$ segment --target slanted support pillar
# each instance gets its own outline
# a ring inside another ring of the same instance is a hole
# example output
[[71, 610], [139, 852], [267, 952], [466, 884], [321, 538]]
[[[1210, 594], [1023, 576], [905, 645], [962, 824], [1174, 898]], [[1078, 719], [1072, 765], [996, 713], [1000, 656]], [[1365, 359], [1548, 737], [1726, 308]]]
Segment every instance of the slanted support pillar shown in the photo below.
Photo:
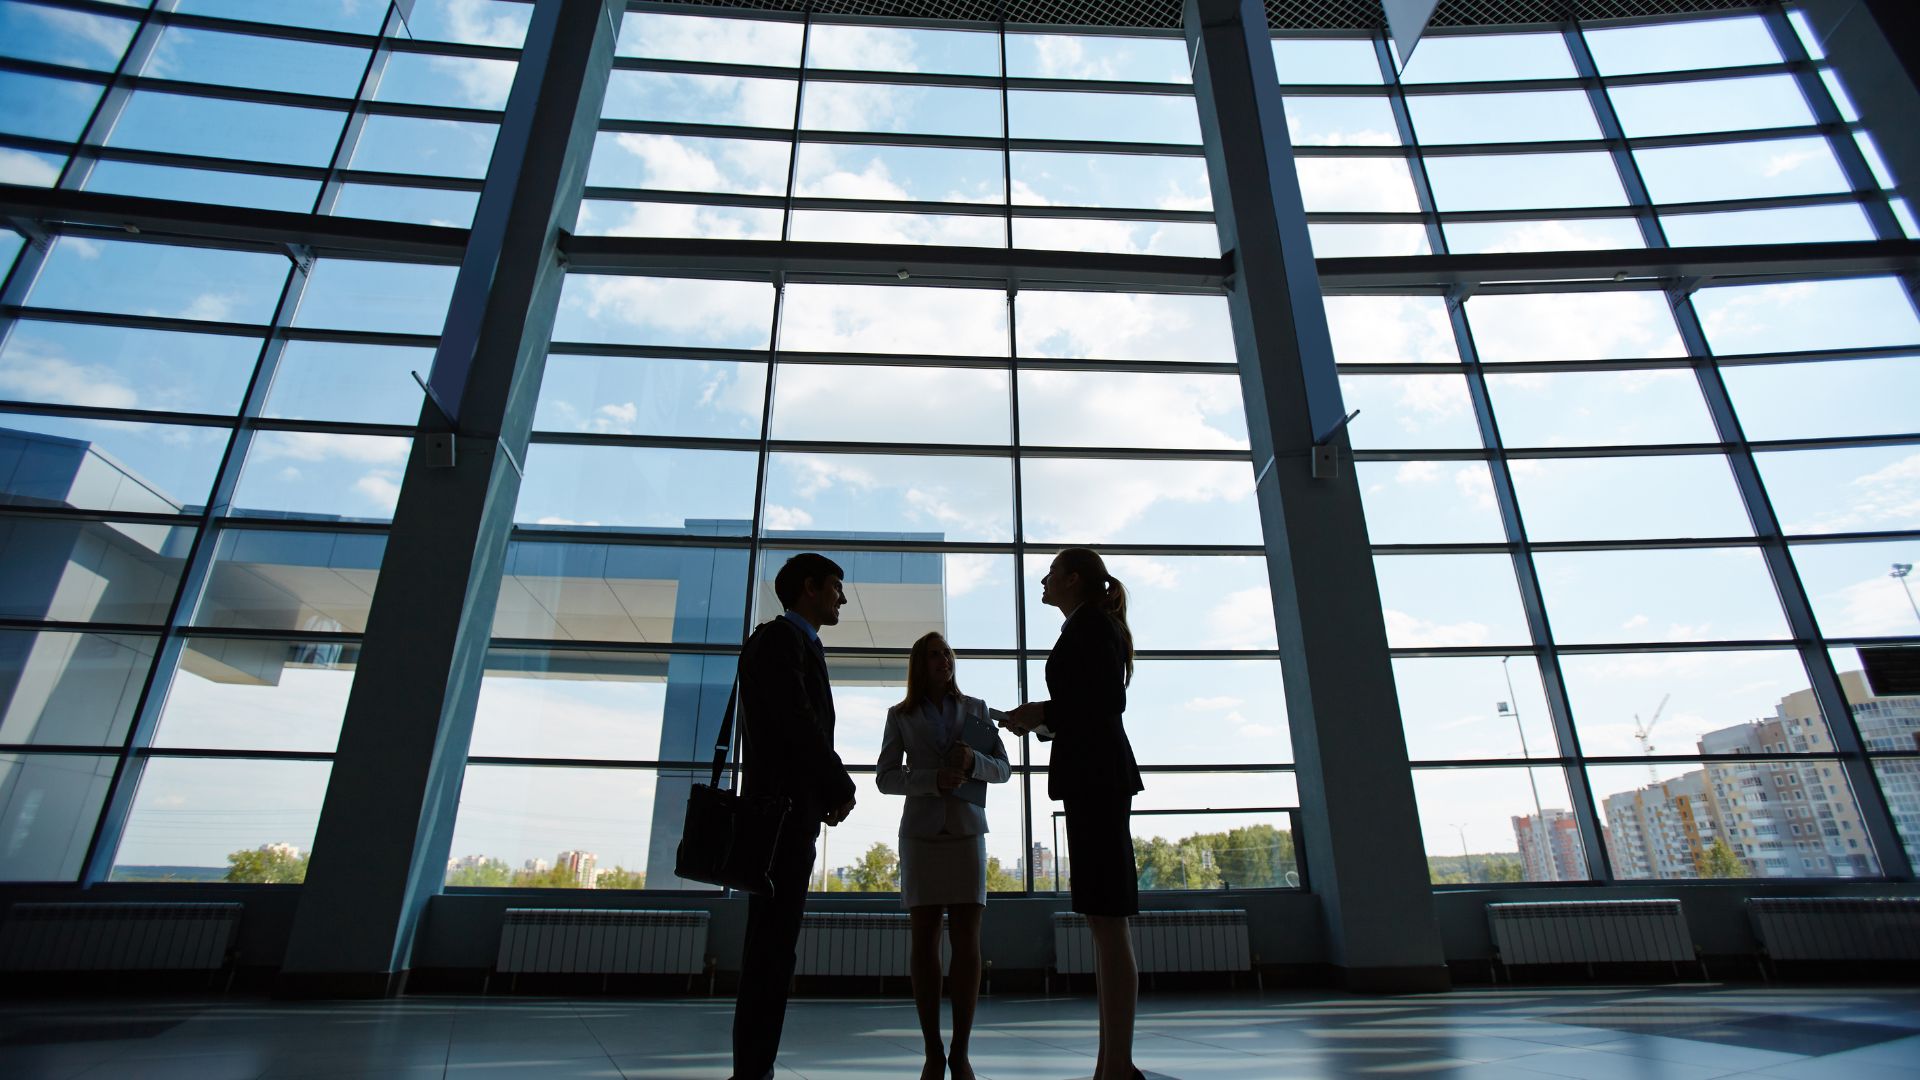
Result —
[[1913, 119], [1920, 114], [1920, 6], [1909, 0], [1797, 0], [1809, 26], [1873, 138], [1897, 185], [1897, 194], [1920, 213], [1920, 131]]
[[[1340, 426], [1344, 410], [1262, 5], [1258, 0], [1185, 0], [1185, 27], [1221, 245], [1234, 262], [1228, 297], [1254, 464], [1298, 775], [1309, 885], [1322, 901], [1330, 960], [1341, 983], [1355, 990], [1428, 991], [1448, 986], [1375, 575], [1348, 438]], [[1328, 439], [1339, 459], [1337, 476], [1315, 480], [1311, 468], [1313, 445]]]
[[443, 880], [475, 708], [546, 350], [564, 276], [557, 239], [575, 220], [625, 0], [541, 0], [533, 15], [437, 353], [431, 383], [457, 423], [456, 464], [432, 468], [425, 435], [448, 430], [435, 405], [425, 405], [390, 533], [303, 892], [281, 973], [280, 992], [294, 996], [381, 996], [401, 989], [419, 916]]

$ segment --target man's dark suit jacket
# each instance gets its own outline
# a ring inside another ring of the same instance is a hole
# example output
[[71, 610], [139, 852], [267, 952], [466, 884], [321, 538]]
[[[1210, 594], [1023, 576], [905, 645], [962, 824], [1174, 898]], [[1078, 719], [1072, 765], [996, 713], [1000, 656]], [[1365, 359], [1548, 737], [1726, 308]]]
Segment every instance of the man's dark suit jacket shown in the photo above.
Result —
[[1053, 742], [1048, 780], [1048, 796], [1056, 800], [1129, 796], [1143, 790], [1143, 783], [1121, 718], [1126, 706], [1125, 647], [1120, 628], [1111, 615], [1087, 603], [1067, 619], [1046, 663], [1045, 677], [1050, 697], [1044, 708], [1044, 723]]
[[826, 663], [804, 630], [782, 615], [757, 627], [743, 649], [740, 667], [741, 718], [745, 745], [743, 793], [749, 795], [777, 793], [792, 799], [789, 822], [817, 823], [855, 797], [855, 786], [833, 747], [835, 715]]

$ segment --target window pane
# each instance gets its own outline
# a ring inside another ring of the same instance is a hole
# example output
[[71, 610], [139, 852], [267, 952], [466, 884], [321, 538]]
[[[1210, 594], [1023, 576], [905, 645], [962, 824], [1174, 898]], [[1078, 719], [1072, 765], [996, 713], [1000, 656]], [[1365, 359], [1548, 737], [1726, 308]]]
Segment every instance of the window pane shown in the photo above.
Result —
[[[54, 186], [67, 162], [67, 156], [18, 150], [0, 147], [0, 182], [27, 186], [49, 188]], [[0, 238], [0, 250], [6, 251], [4, 257], [0, 257], [0, 266], [9, 266], [20, 245], [17, 234], [8, 233], [13, 239]], [[6, 85], [4, 75], [0, 73], [0, 91], [4, 91]]]
[[1204, 157], [1141, 156], [1023, 151], [1015, 150], [1007, 156], [1013, 187], [1011, 201], [1015, 206], [1050, 205], [1108, 208], [1187, 210], [1211, 210], [1211, 195]]
[[[1009, 648], [1014, 644], [1013, 561], [1011, 556], [951, 552], [835, 551], [828, 555], [846, 571], [844, 585], [849, 604], [842, 610], [839, 624], [821, 629], [823, 643], [832, 648], [908, 648], [922, 635], [938, 630], [956, 649]], [[756, 623], [779, 615], [781, 606], [773, 589], [773, 577], [795, 551], [771, 548], [763, 552], [755, 595]], [[904, 668], [904, 660], [836, 660], [836, 665], [883, 664]], [[962, 671], [983, 661], [962, 661]], [[879, 729], [875, 727], [873, 747], [877, 753]]]
[[[602, 887], [645, 888], [650, 878], [656, 888], [710, 888], [674, 877], [671, 872], [685, 804], [688, 773], [661, 775], [654, 770], [468, 765], [463, 782], [445, 882], [449, 886], [477, 886], [567, 889]], [[661, 842], [653, 842], [657, 825]]]
[[[376, 5], [353, 3], [314, 3], [309, 0], [180, 0], [176, 8], [181, 12], [257, 22], [368, 34], [379, 34], [386, 12]], [[145, 7], [144, 0], [135, 0]]]
[[[1275, 650], [1276, 632], [1265, 560], [1255, 556], [1164, 556], [1108, 555], [1104, 559], [1110, 574], [1122, 582], [1128, 593], [1129, 624], [1137, 649]], [[1046, 574], [1054, 552], [1027, 554], [1023, 567], [1028, 648], [1035, 650], [1050, 650], [1062, 622], [1061, 613], [1040, 603], [1040, 578]], [[1033, 692], [1044, 686], [1044, 680], [1030, 683]]]
[[1872, 762], [1882, 793], [1888, 804], [1909, 860], [1920, 862], [1920, 759], [1899, 759], [1879, 758]]
[[1756, 440], [1906, 433], [1915, 429], [1910, 402], [1920, 399], [1920, 362], [1910, 356], [1816, 363], [1725, 366], [1720, 370], [1747, 436]]
[[284, 346], [263, 415], [277, 418], [414, 425], [421, 413], [421, 394], [409, 372], [429, 373], [433, 365], [433, 353], [429, 349], [313, 341], [290, 341]]
[[[491, 110], [504, 109], [517, 68], [515, 61], [407, 53], [391, 53], [375, 94], [377, 100]], [[413, 22], [417, 27], [420, 8], [416, 8]]]
[[953, 289], [893, 286], [794, 284], [787, 286], [779, 346], [785, 351], [810, 352], [1006, 356], [1007, 336], [1006, 294], [998, 289]]
[[1373, 42], [1363, 39], [1314, 38], [1280, 38], [1273, 41], [1273, 53], [1281, 84], [1378, 84], [1383, 81]]
[[1705, 214], [1661, 214], [1660, 221], [1670, 243], [1676, 246], [1740, 245], [1752, 243], [1757, 236], [1765, 236], [1770, 243], [1800, 243], [1830, 241], [1872, 240], [1875, 235], [1860, 205], [1846, 204]]
[[[905, 797], [880, 793], [872, 771], [854, 772], [859, 807], [847, 822], [829, 831], [822, 830], [820, 844], [825, 853], [816, 863], [809, 891], [884, 893], [897, 893], [899, 885], [897, 857], [899, 827]], [[985, 835], [991, 878], [996, 860], [1003, 886], [1021, 865], [1021, 842], [1019, 789], [1011, 783], [990, 786], [986, 810], [990, 829]], [[857, 706], [860, 714], [884, 718], [884, 707], [899, 699], [900, 689], [876, 688], [870, 702]], [[877, 726], [872, 737], [858, 740], [877, 751], [879, 737]], [[886, 868], [883, 874], [874, 874], [872, 862]], [[853, 751], [859, 757], [867, 756], [865, 748]], [[1008, 746], [1009, 754], [1017, 754], [1017, 746]], [[836, 686], [837, 696], [845, 691]]]
[[1465, 82], [1498, 79], [1572, 78], [1576, 72], [1559, 33], [1472, 35], [1425, 35], [1408, 63], [1400, 78], [1406, 83]]
[[1003, 444], [1009, 440], [1009, 378], [1004, 371], [957, 368], [826, 365], [782, 363], [777, 380], [771, 434], [777, 439]]
[[770, 283], [754, 282], [570, 274], [565, 282], [553, 332], [553, 340], [632, 345], [686, 346], [739, 349], [765, 349], [770, 341], [774, 293]]
[[1807, 138], [1718, 145], [1638, 149], [1633, 153], [1651, 198], [1658, 203], [1670, 203], [1842, 192], [1850, 187], [1823, 138]]
[[767, 535], [855, 534], [893, 539], [1000, 541], [1012, 540], [1012, 495], [1010, 463], [1005, 458], [809, 453], [774, 453], [769, 456], [764, 527]]
[[1832, 745], [1798, 655], [1791, 650], [1671, 652], [1603, 655], [1561, 655], [1560, 662], [1583, 753], [1593, 756], [1683, 755], [1720, 752], [1706, 749], [1705, 741], [1715, 733], [1738, 732], [1757, 724], [1773, 727], [1755, 750], [1782, 753], [1832, 752]]
[[1920, 445], [1763, 453], [1755, 454], [1770, 500], [1785, 532], [1792, 534], [1920, 529]]
[[123, 881], [299, 883], [303, 881], [331, 768], [325, 761], [170, 758], [148, 760], [108, 880]]
[[[107, 140], [110, 146], [240, 160], [323, 167], [331, 161], [346, 116], [340, 112], [135, 90]], [[368, 131], [381, 118], [368, 119]]]
[[30, 305], [216, 321], [264, 323], [270, 319], [290, 265], [286, 256], [63, 236], [55, 241], [27, 297]]
[[[369, 57], [365, 49], [165, 25], [149, 59], [140, 71], [141, 75], [239, 87], [348, 98], [356, 96]], [[389, 62], [397, 62], [407, 54], [395, 54]]]
[[1177, 38], [1154, 38], [1028, 33], [1007, 33], [1006, 38], [1007, 74], [1013, 78], [1045, 78], [1147, 82], [1188, 83], [1191, 79], [1183, 41]]
[[1442, 211], [1497, 210], [1624, 206], [1627, 201], [1612, 159], [1604, 153], [1559, 153], [1476, 156], [1431, 156], [1424, 161], [1437, 208]]
[[419, 40], [442, 41], [507, 48], [518, 48], [523, 42], [532, 13], [530, 5], [511, 0], [415, 0], [406, 23], [410, 35]]
[[1411, 224], [1350, 224], [1309, 222], [1309, 233], [1315, 256], [1321, 258], [1346, 257], [1388, 257], [1432, 254], [1425, 227]]
[[0, 824], [10, 841], [0, 853], [0, 880], [29, 882], [44, 881], [72, 882], [79, 877], [90, 841], [115, 770], [115, 758], [70, 755], [0, 754]]
[[1021, 461], [1026, 538], [1034, 542], [1259, 544], [1262, 540], [1250, 464], [1243, 462], [1205, 462], [1031, 458]]
[[76, 141], [83, 132], [101, 93], [101, 87], [69, 81], [10, 72], [0, 72], [0, 132], [65, 142]]
[[114, 70], [138, 26], [136, 21], [69, 10], [58, 10], [29, 3], [9, 3], [0, 8], [0, 56], [108, 72]]
[[1751, 78], [1612, 87], [1607, 91], [1627, 137], [1638, 137], [1808, 125], [1816, 122], [1794, 78], [1788, 75]]
[[10, 571], [0, 577], [0, 617], [27, 620], [152, 624], [164, 622], [177, 589], [183, 562], [193, 539], [194, 529], [177, 526], [0, 517], [0, 563]]
[[710, 138], [657, 134], [600, 132], [596, 137], [587, 177], [588, 185], [729, 194], [784, 195], [792, 146], [786, 141]]
[[115, 747], [123, 743], [154, 657], [157, 640], [142, 636], [19, 631], [0, 631], [0, 743]]
[[1409, 756], [1414, 760], [1556, 757], [1560, 752], [1547, 707], [1537, 664], [1529, 656], [1509, 657], [1398, 658], [1393, 661], [1394, 677]]
[[1404, 296], [1330, 296], [1323, 299], [1335, 356], [1338, 363], [1459, 363], [1452, 327], [1443, 298]]
[[1464, 377], [1457, 375], [1341, 375], [1340, 384], [1347, 409], [1359, 409], [1363, 415], [1348, 426], [1354, 449], [1435, 449], [1478, 448], [1482, 442]]
[[1534, 553], [1549, 616], [1557, 638], [1566, 643], [1646, 642], [1779, 639], [1790, 636], [1763, 559], [1758, 549], [1721, 549]]
[[1294, 160], [1305, 208], [1309, 212], [1416, 212], [1420, 209], [1406, 161], [1394, 158], [1314, 157], [1303, 154]]
[[1505, 555], [1377, 555], [1374, 560], [1390, 647], [1405, 648], [1510, 645], [1523, 646], [1530, 640], [1516, 585], [1511, 558]]
[[294, 323], [304, 327], [437, 335], [441, 329], [457, 272], [456, 266], [324, 259], [316, 261]]
[[[748, 558], [747, 549], [521, 541], [510, 543], [491, 632], [498, 638], [561, 641], [736, 643], [742, 640]], [[560, 659], [572, 662], [581, 658], [565, 653]]]
[[1377, 96], [1348, 98], [1315, 96], [1298, 96], [1285, 99], [1285, 110], [1291, 142], [1295, 146], [1372, 145], [1399, 145], [1401, 141], [1391, 106], [1386, 98]]
[[1200, 141], [1199, 123], [1193, 97], [1183, 96], [1012, 90], [1008, 93], [1009, 127], [1011, 138], [1114, 141], [1198, 145]]
[[1785, 352], [1804, 350], [1859, 348], [1920, 343], [1920, 323], [1900, 283], [1891, 277], [1701, 289], [1692, 298], [1712, 349], [1718, 354]]
[[1569, 251], [1642, 248], [1646, 244], [1637, 224], [1629, 218], [1608, 218], [1547, 221], [1484, 222], [1445, 222], [1443, 228], [1450, 252], [1456, 254], [1477, 254], [1536, 251]]
[[[884, 132], [910, 134], [931, 134], [998, 138], [1001, 134], [1000, 98], [996, 91], [970, 87], [917, 86], [809, 81], [804, 92], [801, 113], [801, 127], [811, 131]], [[791, 112], [780, 126], [792, 124]]]
[[635, 528], [658, 532], [727, 535], [744, 533], [752, 515], [757, 455], [747, 452], [600, 446], [536, 444], [529, 446], [525, 462], [526, 474], [514, 519], [520, 524], [587, 528]]
[[1686, 455], [1682, 456], [1511, 460], [1509, 466], [1529, 538], [1537, 542], [1630, 539], [1730, 537], [1752, 535], [1752, 529], [1725, 458], [1719, 455]]
[[[1301, 866], [1290, 816], [1280, 812], [1143, 814], [1137, 810], [1130, 821], [1139, 887], [1143, 891], [1298, 888], [1301, 882]], [[1171, 780], [1192, 791], [1213, 778], [1201, 775], [1157, 774], [1155, 780]], [[1062, 860], [1067, 869], [1066, 889], [1071, 880], [1071, 852], [1063, 850]]]
[[362, 184], [344, 184], [330, 213], [338, 216], [399, 221], [443, 227], [466, 228], [470, 226], [478, 203], [478, 191], [455, 191], [416, 187]]
[[1225, 297], [1127, 293], [1053, 292], [1023, 289], [1016, 299], [1017, 352], [1021, 357], [1139, 361], [1232, 363], [1236, 359]]
[[798, 66], [804, 29], [800, 22], [705, 17], [634, 11], [622, 20], [616, 51], [618, 55], [663, 59], [791, 67]]
[[1579, 91], [1480, 94], [1424, 94], [1408, 96], [1408, 106], [1417, 136], [1421, 144], [1508, 142], [1597, 139], [1601, 133], [1585, 94]]
[[602, 117], [670, 123], [725, 124], [788, 129], [794, 123], [797, 83], [789, 80], [617, 70], [610, 74]]
[[1001, 216], [919, 214], [796, 210], [789, 239], [804, 242], [822, 242], [1004, 247], [1006, 240], [1006, 223]]
[[545, 757], [579, 759], [696, 761], [710, 756], [734, 677], [735, 661], [732, 657], [643, 653], [497, 649], [491, 652], [481, 687], [470, 754], [474, 756]]
[[1504, 443], [1510, 447], [1534, 447], [1711, 442], [1719, 440], [1692, 371], [1662, 368], [1658, 370], [1513, 374], [1488, 374], [1487, 383]]
[[1564, 770], [1554, 768], [1414, 769], [1414, 784], [1431, 881], [1438, 884], [1538, 881], [1580, 881], [1588, 878], [1587, 861], [1575, 818], [1566, 808], [1571, 805]]
[[[1240, 660], [1140, 660], [1128, 690], [1127, 729], [1138, 761], [1154, 764], [1288, 763], [1293, 760], [1280, 663], [1271, 659]], [[1044, 697], [1044, 683], [1031, 688], [1034, 698]]]
[[1248, 449], [1248, 441], [1239, 380], [1234, 375], [1091, 372], [1032, 370], [1019, 375], [1021, 439], [1025, 445], [1143, 447], [1167, 449]]
[[73, 507], [82, 509], [167, 514], [196, 511], [203, 507], [231, 433], [226, 429], [32, 416], [28, 414], [0, 414], [0, 504]]
[[1913, 605], [1910, 579], [1893, 577], [1890, 568], [1920, 563], [1920, 540], [1903, 540], [1868, 543], [1797, 544], [1789, 548], [1822, 632], [1829, 637], [1920, 635], [1920, 614]]
[[536, 430], [601, 434], [757, 438], [765, 397], [766, 365], [736, 361], [590, 357], [555, 353], [548, 357], [534, 423]]
[[1491, 477], [1486, 462], [1449, 462], [1415, 460], [1396, 462], [1360, 462], [1354, 467], [1361, 490], [1369, 539], [1374, 544], [1504, 542], [1505, 534], [1495, 501]]
[[199, 637], [187, 640], [166, 703], [154, 745], [179, 748], [332, 752], [336, 746], [359, 656], [358, 645]]
[[1003, 159], [998, 151], [939, 147], [850, 145], [808, 142], [798, 148], [794, 194], [802, 197], [985, 203], [1000, 203], [1004, 198]]
[[304, 432], [260, 431], [254, 438], [232, 501], [235, 514], [280, 517], [315, 517], [330, 520], [384, 521], [391, 518], [399, 496], [401, 481], [412, 444], [409, 438]]
[[208, 583], [193, 620], [197, 627], [363, 633], [384, 550], [385, 536], [376, 535], [231, 529], [220, 534]]
[[956, 31], [903, 27], [859, 26], [815, 22], [807, 32], [808, 66], [815, 68], [984, 75], [1000, 74], [1000, 42], [997, 34], [972, 31]]
[[1664, 294], [1652, 291], [1633, 292], [1484, 295], [1471, 298], [1465, 304], [1479, 358], [1484, 362], [1632, 359], [1686, 356]]
[[352, 167], [361, 170], [479, 179], [485, 176], [499, 128], [496, 124], [407, 117], [375, 115], [367, 117], [353, 153]]
[[119, 161], [101, 161], [87, 174], [84, 190], [209, 204], [242, 206], [299, 213], [311, 213], [321, 190], [319, 181], [211, 170], [178, 168]]
[[1775, 63], [1782, 59], [1762, 19], [1756, 17], [1676, 22], [1660, 25], [1589, 30], [1584, 35], [1600, 74], [1610, 75]]
[[582, 235], [647, 236], [688, 238], [781, 240], [783, 212], [778, 209], [718, 206], [700, 206], [653, 202], [617, 202], [609, 200], [587, 200], [582, 203], [575, 234]]

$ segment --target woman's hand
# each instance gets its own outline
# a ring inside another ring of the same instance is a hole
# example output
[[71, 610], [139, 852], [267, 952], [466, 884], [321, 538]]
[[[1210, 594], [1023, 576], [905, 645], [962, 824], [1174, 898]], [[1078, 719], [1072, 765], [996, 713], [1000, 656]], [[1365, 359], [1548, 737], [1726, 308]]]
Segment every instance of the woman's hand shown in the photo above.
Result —
[[959, 769], [943, 767], [938, 770], [936, 776], [936, 785], [939, 792], [945, 794], [952, 792], [965, 781], [965, 775]]
[[964, 776], [970, 777], [973, 771], [975, 752], [971, 746], [963, 742], [957, 741], [947, 750], [943, 763], [946, 768], [956, 770]]
[[1006, 713], [1006, 719], [1001, 722], [1001, 726], [1020, 735], [1024, 735], [1044, 723], [1044, 702], [1028, 702]]

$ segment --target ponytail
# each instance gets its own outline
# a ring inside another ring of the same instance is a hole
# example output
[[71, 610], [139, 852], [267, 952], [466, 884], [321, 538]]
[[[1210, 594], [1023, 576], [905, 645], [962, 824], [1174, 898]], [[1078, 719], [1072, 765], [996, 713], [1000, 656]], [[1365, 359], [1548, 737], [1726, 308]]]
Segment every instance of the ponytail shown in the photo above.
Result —
[[1134, 673], [1134, 651], [1133, 636], [1127, 621], [1127, 593], [1123, 584], [1109, 573], [1098, 553], [1088, 548], [1068, 548], [1059, 553], [1063, 568], [1080, 575], [1086, 591], [1083, 602], [1095, 603], [1115, 621], [1120, 632], [1124, 653], [1125, 680], [1129, 686]]

